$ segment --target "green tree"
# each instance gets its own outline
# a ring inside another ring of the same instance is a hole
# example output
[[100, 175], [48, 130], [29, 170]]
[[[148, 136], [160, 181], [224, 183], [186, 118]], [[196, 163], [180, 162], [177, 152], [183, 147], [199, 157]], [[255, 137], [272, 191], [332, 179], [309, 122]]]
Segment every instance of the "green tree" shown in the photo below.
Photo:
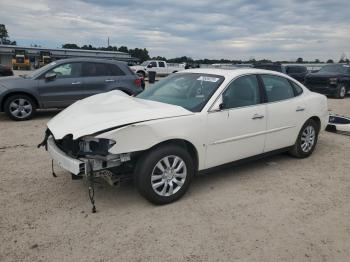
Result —
[[129, 53], [132, 57], [140, 59], [140, 62], [142, 62], [150, 59], [150, 57], [147, 49], [146, 48], [140, 49], [142, 48], [136, 48], [134, 49], [129, 49]]
[[5, 25], [4, 24], [0, 24], [0, 43], [3, 44], [5, 40], [8, 40], [6, 39], [10, 36], [8, 36], [8, 32]]
[[80, 49], [80, 48], [77, 44], [69, 43], [65, 43], [67, 44], [63, 44], [62, 47], [62, 48], [71, 49]]
[[303, 58], [299, 57], [296, 61], [298, 63], [303, 63]]
[[17, 45], [16, 41], [11, 41], [9, 38], [8, 32], [5, 25], [4, 24], [0, 24], [0, 44], [11, 45]]
[[118, 51], [128, 53], [129, 52], [127, 47], [126, 46], [122, 46], [118, 48]]
[[331, 59], [328, 59], [326, 63], [333, 63], [335, 62]]

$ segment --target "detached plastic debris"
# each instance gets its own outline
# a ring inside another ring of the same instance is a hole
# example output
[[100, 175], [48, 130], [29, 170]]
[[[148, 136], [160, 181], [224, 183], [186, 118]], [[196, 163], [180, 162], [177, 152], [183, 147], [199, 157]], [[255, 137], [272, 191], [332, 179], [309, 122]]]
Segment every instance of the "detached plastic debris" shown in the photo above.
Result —
[[337, 115], [330, 115], [328, 124], [325, 131], [337, 133], [350, 136], [350, 117], [343, 116]]

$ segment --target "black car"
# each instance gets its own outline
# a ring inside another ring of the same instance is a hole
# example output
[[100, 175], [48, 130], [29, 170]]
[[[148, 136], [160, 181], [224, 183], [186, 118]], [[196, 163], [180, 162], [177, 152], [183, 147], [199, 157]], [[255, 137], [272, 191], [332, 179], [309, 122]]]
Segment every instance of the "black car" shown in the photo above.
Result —
[[0, 65], [0, 77], [5, 76], [11, 76], [13, 75], [13, 71], [12, 71], [11, 67], [4, 65]]
[[279, 63], [257, 63], [252, 67], [262, 69], [275, 71], [284, 73], [292, 77], [302, 83], [304, 82], [305, 77], [308, 73], [308, 69], [304, 66], [298, 65], [283, 65]]
[[136, 95], [143, 91], [142, 86], [142, 80], [128, 67], [126, 63], [112, 60], [85, 58], [74, 58], [55, 61], [26, 75], [0, 78], [0, 112], [3, 111], [13, 120], [26, 120], [31, 118], [37, 109], [56, 108], [63, 108], [68, 106], [77, 101], [87, 97], [93, 95], [114, 90], [119, 90], [129, 95]]
[[327, 65], [323, 67], [317, 72], [308, 74], [305, 79], [305, 85], [312, 91], [317, 92], [328, 95], [333, 95], [337, 98], [343, 98], [350, 93], [350, 64], [334, 64], [332, 65]]

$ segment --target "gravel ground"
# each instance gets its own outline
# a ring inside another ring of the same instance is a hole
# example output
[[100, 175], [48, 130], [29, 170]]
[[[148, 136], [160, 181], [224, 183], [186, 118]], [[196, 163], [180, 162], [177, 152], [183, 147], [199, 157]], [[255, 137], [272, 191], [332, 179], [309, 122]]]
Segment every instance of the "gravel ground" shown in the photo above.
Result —
[[[85, 181], [72, 181], [68, 173], [57, 168], [57, 179], [51, 176], [51, 163], [47, 152], [35, 147], [42, 139], [46, 122], [58, 111], [41, 111], [33, 121], [15, 122], [8, 120], [4, 114], [0, 114], [0, 261], [318, 261], [350, 261], [350, 160], [350, 137], [325, 132], [321, 134], [317, 148], [311, 158], [300, 160], [292, 158], [285, 154], [278, 155], [237, 167], [228, 168], [196, 178], [187, 194], [178, 202], [164, 206], [154, 206], [139, 196], [131, 182], [115, 189], [103, 183], [96, 189], [97, 213], [92, 215]], [[338, 114], [350, 114], [350, 97], [343, 100], [329, 99], [329, 109]]]

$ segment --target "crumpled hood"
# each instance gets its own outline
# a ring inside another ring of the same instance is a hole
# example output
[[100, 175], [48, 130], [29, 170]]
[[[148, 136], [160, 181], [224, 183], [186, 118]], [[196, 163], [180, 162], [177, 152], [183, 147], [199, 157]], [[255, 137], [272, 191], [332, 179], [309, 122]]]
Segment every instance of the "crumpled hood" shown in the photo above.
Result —
[[87, 135], [90, 135], [108, 129], [128, 124], [151, 120], [188, 115], [193, 114], [192, 112], [178, 106], [158, 102], [131, 97], [120, 91], [111, 91], [111, 92], [95, 95], [79, 101], [75, 103], [61, 112], [48, 122], [47, 126], [56, 139], [61, 139], [68, 134], [72, 134], [74, 139]]

